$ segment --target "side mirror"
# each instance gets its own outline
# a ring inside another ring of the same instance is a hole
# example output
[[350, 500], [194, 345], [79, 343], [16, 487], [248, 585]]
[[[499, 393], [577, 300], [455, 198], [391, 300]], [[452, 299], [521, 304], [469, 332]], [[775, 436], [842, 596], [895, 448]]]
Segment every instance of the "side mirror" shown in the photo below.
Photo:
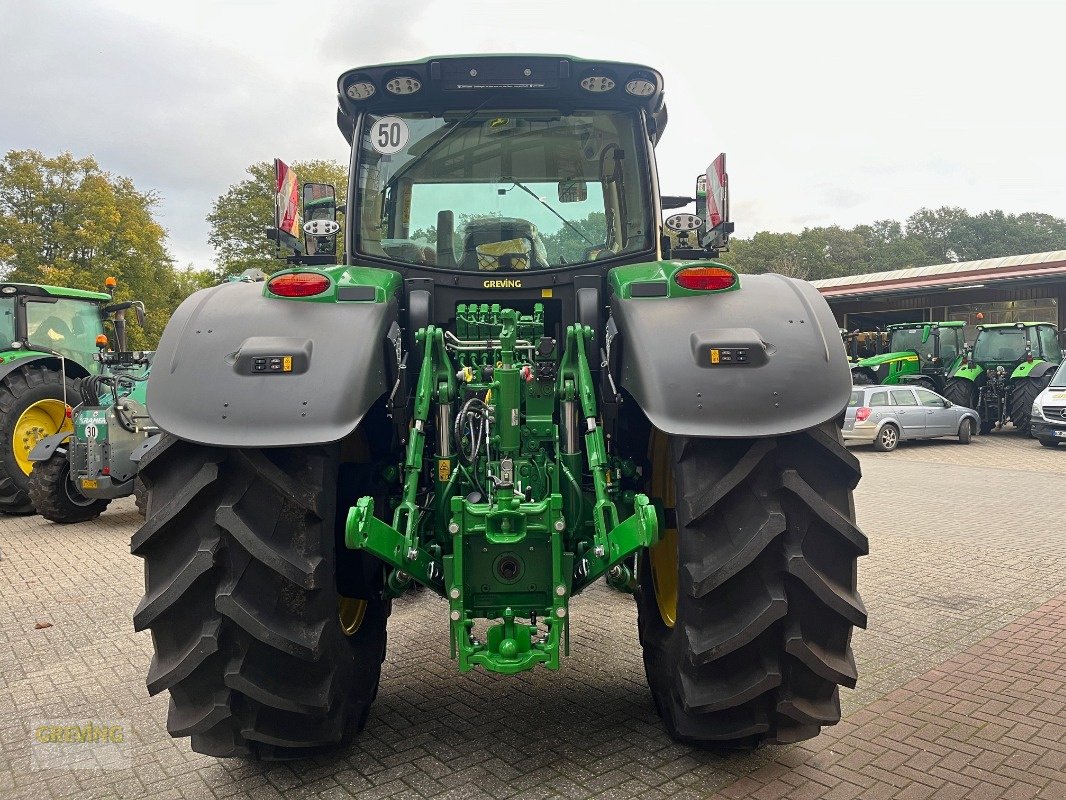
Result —
[[566, 203], [583, 202], [587, 200], [587, 182], [583, 180], [561, 180], [558, 184], [558, 199], [560, 203]]
[[335, 187], [329, 184], [307, 183], [302, 186], [303, 212], [304, 253], [308, 256], [322, 256], [335, 258], [337, 253], [337, 237], [340, 227], [336, 220], [337, 207]]
[[728, 176], [726, 170], [726, 156], [723, 152], [708, 167], [702, 183], [702, 204], [701, 200], [701, 181], [697, 179], [697, 212], [704, 221], [701, 245], [709, 249], [718, 251], [727, 249], [729, 237], [735, 227], [729, 219], [729, 203]]
[[945, 399], [943, 402], [943, 406], [945, 409], [948, 408], [952, 407], [953, 403], [950, 401]]

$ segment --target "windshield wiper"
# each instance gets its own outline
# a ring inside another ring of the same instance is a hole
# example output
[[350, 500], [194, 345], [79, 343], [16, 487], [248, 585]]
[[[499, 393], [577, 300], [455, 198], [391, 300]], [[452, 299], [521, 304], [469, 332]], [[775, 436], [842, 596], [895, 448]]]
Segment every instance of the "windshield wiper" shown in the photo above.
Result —
[[459, 128], [469, 121], [491, 101], [495, 98], [496, 94], [490, 94], [487, 98], [461, 118], [454, 122], [424, 151], [408, 163], [394, 175], [389, 185], [394, 185], [401, 176], [408, 173], [431, 154]]
[[595, 243], [586, 236], [576, 227], [551, 206], [542, 198], [521, 182], [510, 177], [505, 179], [510, 180], [513, 184], [512, 188], [517, 187], [521, 189], [533, 197], [559, 219], [568, 227], [586, 241], [590, 246], [595, 247]]

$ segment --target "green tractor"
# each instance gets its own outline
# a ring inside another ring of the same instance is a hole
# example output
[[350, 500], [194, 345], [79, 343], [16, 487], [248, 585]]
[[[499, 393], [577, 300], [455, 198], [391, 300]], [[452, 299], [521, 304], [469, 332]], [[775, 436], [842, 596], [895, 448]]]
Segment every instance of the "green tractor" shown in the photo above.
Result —
[[[146, 683], [151, 694], [170, 690], [168, 731], [213, 756], [300, 757], [341, 741], [364, 725], [378, 686], [391, 601], [416, 584], [443, 598], [441, 615], [458, 668], [507, 675], [565, 665], [574, 596], [600, 579], [635, 598], [648, 685], [665, 727], [676, 740], [706, 747], [741, 748], [806, 739], [840, 718], [839, 688], [857, 682], [850, 634], [867, 619], [856, 585], [856, 559], [868, 550], [851, 502], [860, 466], [842, 444], [839, 422], [851, 394], [850, 370], [828, 305], [810, 284], [774, 274], [742, 275], [712, 259], [729, 235], [724, 155], [698, 181], [696, 197], [659, 195], [654, 150], [666, 123], [662, 75], [646, 66], [554, 56], [460, 56], [350, 70], [339, 77], [339, 127], [353, 149], [345, 224], [345, 263], [337, 266], [335, 208], [322, 209], [323, 185], [303, 187], [314, 203], [301, 253], [265, 283], [233, 282], [195, 293], [178, 308], [162, 336], [147, 394], [154, 421], [165, 433], [140, 461], [150, 514], [130, 545], [146, 563], [146, 592], [133, 618], [137, 630], [151, 629], [155, 652]], [[278, 238], [293, 230], [293, 183], [280, 181]], [[661, 220], [660, 211], [694, 202], [697, 210]], [[619, 667], [604, 653], [605, 672]]]
[[[72, 427], [40, 440], [28, 456], [33, 465], [28, 488], [31, 501], [39, 514], [50, 520], [61, 523], [82, 522], [99, 516], [114, 499], [135, 494], [137, 458], [148, 437], [158, 431], [152, 425], [146, 407], [146, 385], [153, 353], [129, 350], [126, 332], [126, 311], [132, 309], [143, 326], [144, 306], [139, 300], [109, 305], [113, 318], [116, 350], [108, 350], [105, 336], [93, 358], [103, 367], [101, 374], [77, 379], [77, 405], [70, 415]], [[138, 510], [144, 511], [144, 492], [137, 492]]]
[[1002, 428], [1009, 420], [1025, 437], [1030, 435], [1031, 414], [1034, 401], [1049, 383], [1062, 357], [1058, 330], [1051, 323], [1017, 322], [979, 325], [977, 338], [971, 351], [949, 374], [943, 393], [951, 402], [977, 409], [981, 418], [981, 433]]
[[[29, 477], [34, 464], [29, 455], [38, 442], [56, 433], [73, 429], [68, 403], [78, 396], [75, 380], [101, 374], [101, 362], [95, 359], [99, 342], [106, 339], [105, 328], [116, 308], [111, 293], [97, 292], [43, 285], [0, 283], [0, 340], [6, 343], [0, 351], [0, 512], [15, 514], [33, 513], [34, 507], [29, 495]], [[114, 279], [108, 278], [108, 289], [114, 291]]]
[[852, 378], [854, 385], [878, 385], [917, 384], [938, 392], [943, 390], [947, 374], [963, 361], [965, 322], [936, 322], [931, 323], [901, 323], [887, 326], [888, 352], [861, 360], [852, 366]]

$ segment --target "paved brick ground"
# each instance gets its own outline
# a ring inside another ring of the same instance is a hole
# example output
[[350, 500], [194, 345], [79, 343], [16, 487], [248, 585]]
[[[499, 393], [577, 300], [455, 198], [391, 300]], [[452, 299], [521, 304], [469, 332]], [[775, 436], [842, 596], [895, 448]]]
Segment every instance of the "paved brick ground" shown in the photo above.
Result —
[[[842, 696], [846, 720], [811, 743], [725, 758], [675, 745], [662, 733], [644, 683], [631, 600], [597, 587], [574, 601], [572, 654], [558, 675], [539, 670], [510, 680], [476, 672], [461, 677], [447, 657], [445, 606], [430, 595], [402, 601], [395, 608], [381, 690], [366, 731], [354, 745], [330, 758], [280, 766], [201, 757], [165, 734], [166, 697], [148, 698], [143, 684], [152, 649], [148, 635], [133, 634], [130, 617], [141, 593], [141, 562], [128, 555], [128, 540], [138, 520], [125, 500], [94, 523], [62, 527], [33, 518], [0, 518], [0, 714], [0, 797], [36, 797], [308, 797], [694, 797], [745, 795], [756, 797], [980, 797], [996, 788], [1003, 797], [1065, 796], [1061, 697], [1066, 651], [1063, 594], [1066, 590], [1066, 455], [1009, 434], [983, 437], [966, 447], [947, 440], [903, 446], [891, 455], [856, 448], [866, 474], [856, 498], [860, 521], [871, 539], [872, 553], [860, 565], [860, 583], [870, 614], [870, 628], [855, 635], [860, 687]], [[132, 769], [108, 771], [32, 771], [29, 767], [29, 720], [39, 717], [130, 719]]]

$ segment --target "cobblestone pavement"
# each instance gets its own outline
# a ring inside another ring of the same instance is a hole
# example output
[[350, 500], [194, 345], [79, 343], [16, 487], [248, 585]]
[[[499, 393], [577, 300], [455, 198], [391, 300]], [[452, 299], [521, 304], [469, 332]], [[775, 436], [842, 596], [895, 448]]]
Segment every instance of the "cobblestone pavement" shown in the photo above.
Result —
[[[128, 554], [128, 539], [138, 522], [131, 500], [118, 502], [98, 521], [73, 526], [55, 526], [35, 517], [0, 517], [0, 713], [0, 797], [310, 798], [453, 797], [740, 797], [1066, 797], [1062, 699], [1066, 675], [1066, 455], [1008, 433], [981, 437], [967, 447], [948, 439], [903, 445], [891, 455], [856, 447], [866, 475], [855, 497], [860, 521], [871, 540], [871, 555], [860, 562], [860, 586], [870, 614], [870, 628], [855, 635], [860, 686], [842, 694], [845, 721], [811, 742], [725, 757], [676, 745], [662, 732], [645, 685], [632, 600], [598, 587], [573, 601], [571, 653], [559, 674], [540, 670], [509, 679], [475, 672], [461, 677], [448, 657], [445, 604], [425, 593], [398, 601], [389, 625], [389, 653], [368, 728], [354, 744], [334, 755], [294, 764], [264, 764], [202, 757], [165, 733], [166, 695], [149, 698], [143, 685], [152, 650], [149, 635], [133, 633], [130, 618], [142, 591], [141, 562]], [[30, 741], [35, 717], [79, 721], [129, 720], [131, 769], [83, 771], [30, 769]]]

